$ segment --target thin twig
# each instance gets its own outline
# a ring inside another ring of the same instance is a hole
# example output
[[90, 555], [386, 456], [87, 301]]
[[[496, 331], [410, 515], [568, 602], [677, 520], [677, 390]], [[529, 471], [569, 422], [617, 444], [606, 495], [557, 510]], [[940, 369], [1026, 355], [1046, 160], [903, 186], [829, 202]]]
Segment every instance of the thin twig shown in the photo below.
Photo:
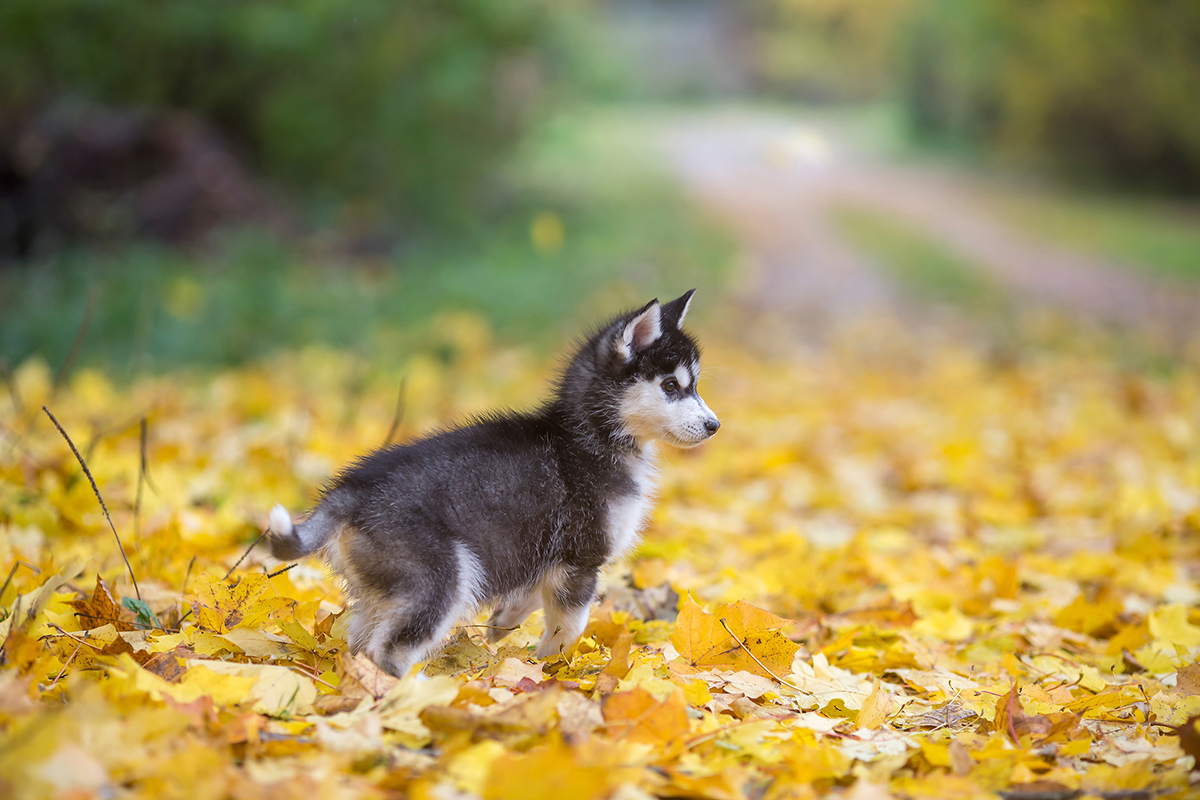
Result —
[[[303, 670], [302, 674], [314, 681], [334, 691], [338, 691], [338, 687], [333, 685], [322, 679], [317, 675], [310, 674], [307, 670]], [[304, 665], [294, 662], [292, 665], [303, 669]]]
[[[943, 709], [945, 712], [945, 721], [930, 729], [927, 733], [931, 733], [940, 729], [951, 725], [950, 716], [950, 712], [951, 708], [965, 688], [959, 689]], [[947, 680], [948, 686], [953, 689], [952, 681]], [[903, 711], [903, 707], [899, 710]]]
[[68, 434], [47, 407], [43, 404], [42, 409], [50, 419], [68, 444], [81, 466], [90, 483], [113, 533], [129, 573], [138, 600], [141, 600], [139, 588], [130, 563], [98, 487], [86, 463]]
[[[79, 643], [85, 644], [98, 652], [103, 653], [105, 649], [86, 641], [87, 636], [82, 640], [73, 635], [54, 623], [50, 623], [50, 627], [57, 631], [61, 635]], [[86, 631], [84, 633], [86, 634], [91, 633]]]
[[48, 402], [52, 402], [60, 389], [65, 383], [70, 374], [72, 368], [89, 330], [99, 297], [99, 287], [94, 285], [89, 294], [88, 302], [74, 340], [66, 358], [63, 363], [51, 387]]
[[141, 420], [140, 443], [140, 474], [139, 479], [143, 478], [147, 486], [158, 496], [159, 491], [150, 474], [148, 468], [147, 446], [148, 438], [148, 420], [144, 415]]
[[281, 575], [298, 566], [298, 563], [294, 563], [277, 571], [273, 572], [267, 574], [268, 579]]
[[14, 563], [2, 587], [0, 587], [0, 600], [9, 587], [13, 579], [18, 568], [23, 566], [33, 571], [35, 575], [42, 573], [39, 568], [18, 559]]
[[[185, 573], [185, 577], [181, 591], [181, 595], [186, 593], [186, 587], [190, 578], [190, 575], [198, 556], [193, 556], [189, 563], [188, 567]], [[181, 616], [178, 623], [181, 631], [183, 621], [187, 619], [194, 611], [194, 607], [189, 607], [188, 611]]]
[[404, 415], [406, 404], [406, 393], [407, 375], [401, 379], [395, 411], [386, 437], [384, 443], [385, 447], [393, 442]]
[[773, 678], [780, 684], [801, 692], [805, 691], [804, 690], [784, 680], [778, 676], [757, 658], [731, 630], [726, 622], [725, 618], [720, 618], [721, 624], [729, 634], [746, 653], [762, 668]]
[[185, 593], [187, 584], [190, 578], [191, 572], [198, 557], [194, 555], [190, 561], [187, 569], [185, 573], [185, 577], [181, 591], [181, 595]]
[[262, 531], [259, 535], [250, 545], [242, 555], [229, 570], [224, 577], [223, 580], [228, 580], [233, 571], [237, 569], [244, 560], [257, 545], [266, 533], [266, 531]]
[[1016, 687], [1014, 681], [1008, 697], [1008, 732], [1011, 737], [1014, 744], [1019, 744], [1019, 739], [1015, 728], [1014, 715], [1016, 700]]
[[508, 631], [514, 631], [521, 627], [521, 625], [511, 626], [513, 627], [507, 627], [472, 623], [465, 623], [461, 625], [455, 626], [455, 628], [483, 628]]
[[3, 595], [7, 590], [13, 579], [18, 568], [19, 568], [21, 561], [16, 561], [10, 570], [2, 587], [0, 587], [0, 601], [2, 601]]
[[49, 686], [46, 691], [55, 687], [65, 673], [70, 664], [84, 644], [85, 644], [90, 632], [84, 631], [83, 639], [79, 641], [76, 647], [65, 662], [54, 680]]

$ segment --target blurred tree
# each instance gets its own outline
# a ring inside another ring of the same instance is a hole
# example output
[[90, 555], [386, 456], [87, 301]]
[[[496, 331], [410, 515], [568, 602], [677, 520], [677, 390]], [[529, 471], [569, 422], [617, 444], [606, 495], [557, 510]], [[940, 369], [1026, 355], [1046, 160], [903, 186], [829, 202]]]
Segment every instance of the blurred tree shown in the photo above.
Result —
[[919, 0], [760, 0], [754, 5], [758, 77], [768, 89], [807, 99], [837, 101], [874, 99], [896, 88], [895, 57], [898, 29]]
[[562, 35], [563, 5], [549, 0], [297, 0], [3, 0], [0, 15], [0, 119], [20, 119], [59, 96], [72, 95], [103, 104], [192, 111], [209, 119], [250, 150], [258, 167], [285, 182], [342, 196], [356, 195], [380, 199], [391, 208], [424, 218], [447, 219], [471, 208], [490, 163], [517, 138], [549, 82], [570, 55]]
[[925, 137], [969, 142], [1015, 160], [1136, 187], [1200, 193], [1200, 116], [1195, 109], [1200, 92], [1200, 2], [1193, 0], [805, 0], [760, 0], [754, 4], [759, 73], [767, 88], [812, 100], [866, 100], [883, 98], [898, 90], [917, 131]]
[[909, 27], [905, 98], [913, 120], [921, 134], [974, 140], [1006, 155], [1128, 185], [1200, 193], [1200, 114], [1196, 114], [1196, 98], [1200, 96], [1200, 4], [1192, 0], [1039, 0], [923, 0]]

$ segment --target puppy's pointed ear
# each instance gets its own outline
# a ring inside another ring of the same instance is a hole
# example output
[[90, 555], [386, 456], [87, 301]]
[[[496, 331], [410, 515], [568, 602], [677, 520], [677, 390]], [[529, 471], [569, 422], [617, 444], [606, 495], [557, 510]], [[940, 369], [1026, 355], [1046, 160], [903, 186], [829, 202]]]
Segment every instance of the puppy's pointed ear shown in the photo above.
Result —
[[671, 325], [677, 329], [681, 327], [690, 305], [693, 296], [696, 290], [692, 289], [675, 299], [662, 306], [662, 315], [664, 324]]
[[628, 319], [619, 329], [615, 342], [616, 351], [626, 361], [630, 361], [634, 355], [649, 346], [662, 335], [662, 308], [656, 298]]

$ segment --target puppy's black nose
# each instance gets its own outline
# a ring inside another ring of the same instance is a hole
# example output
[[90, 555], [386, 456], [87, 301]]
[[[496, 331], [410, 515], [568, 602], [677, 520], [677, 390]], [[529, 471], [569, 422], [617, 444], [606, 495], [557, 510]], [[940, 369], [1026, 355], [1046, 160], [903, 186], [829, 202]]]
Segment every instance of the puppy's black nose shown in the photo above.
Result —
[[705, 420], [705, 427], [710, 436], [713, 434], [720, 428], [720, 423], [718, 419], [714, 417]]

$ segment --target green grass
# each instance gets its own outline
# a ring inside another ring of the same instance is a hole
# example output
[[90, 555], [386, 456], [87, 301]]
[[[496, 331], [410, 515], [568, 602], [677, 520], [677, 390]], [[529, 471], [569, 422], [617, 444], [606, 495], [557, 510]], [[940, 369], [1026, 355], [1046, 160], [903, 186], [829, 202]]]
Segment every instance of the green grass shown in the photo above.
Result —
[[1009, 222], [1041, 238], [1110, 260], [1165, 275], [1200, 280], [1200, 206], [1173, 205], [1159, 200], [1008, 191], [994, 193], [991, 206]]
[[144, 244], [113, 253], [78, 251], [0, 272], [0, 356], [15, 364], [37, 353], [55, 366], [65, 360], [94, 290], [95, 312], [79, 361], [130, 371], [195, 365], [216, 366], [258, 358], [278, 349], [317, 343], [352, 349], [371, 359], [396, 359], [396, 350], [440, 345], [436, 321], [447, 312], [464, 311], [484, 317], [499, 340], [552, 350], [601, 318], [655, 296], [670, 297], [696, 285], [705, 293], [720, 289], [733, 262], [733, 244], [704, 221], [659, 168], [649, 136], [654, 121], [634, 113], [581, 110], [555, 118], [533, 134], [512, 161], [503, 180], [503, 213], [459, 239], [417, 237], [388, 258], [354, 262], [308, 254], [305, 243], [281, 244], [247, 231], [235, 235], [215, 254], [190, 255]]
[[834, 223], [848, 242], [873, 257], [878, 265], [904, 289], [920, 299], [980, 311], [999, 311], [1009, 302], [1006, 291], [989, 280], [973, 265], [928, 236], [886, 214], [853, 206], [844, 206], [834, 212]]

